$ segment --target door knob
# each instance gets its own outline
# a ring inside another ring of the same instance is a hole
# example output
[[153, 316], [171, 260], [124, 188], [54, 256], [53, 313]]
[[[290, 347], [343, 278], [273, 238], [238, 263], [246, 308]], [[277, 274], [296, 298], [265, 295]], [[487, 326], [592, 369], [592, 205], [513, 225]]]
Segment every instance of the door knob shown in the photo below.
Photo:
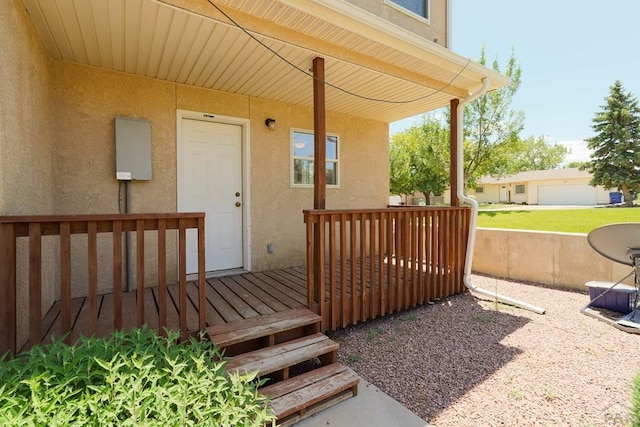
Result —
[[241, 203], [240, 202], [236, 202], [235, 205], [236, 207], [240, 207], [241, 205]]

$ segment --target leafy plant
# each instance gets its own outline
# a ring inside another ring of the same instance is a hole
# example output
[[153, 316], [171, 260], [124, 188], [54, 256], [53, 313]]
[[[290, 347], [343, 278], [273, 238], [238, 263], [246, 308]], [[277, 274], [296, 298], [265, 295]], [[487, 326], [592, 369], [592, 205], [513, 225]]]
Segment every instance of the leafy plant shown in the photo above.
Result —
[[76, 346], [69, 346], [59, 339], [46, 346], [37, 346], [13, 359], [0, 360], [0, 426], [43, 426], [48, 425], [83, 426], [184, 426], [191, 425], [214, 426], [260, 426], [275, 419], [267, 406], [266, 398], [257, 392], [256, 374], [239, 375], [226, 373], [221, 355], [210, 341], [192, 338], [186, 343], [178, 344], [179, 334], [171, 331], [165, 339], [146, 327], [128, 333], [116, 332], [107, 338], [84, 338]]
[[357, 354], [353, 354], [348, 357], [348, 362], [349, 364], [353, 364], [361, 361], [361, 356]]
[[408, 314], [403, 316], [399, 316], [398, 319], [398, 320], [402, 322], [413, 321], [419, 320], [419, 318], [417, 314], [415, 313], [410, 313]]

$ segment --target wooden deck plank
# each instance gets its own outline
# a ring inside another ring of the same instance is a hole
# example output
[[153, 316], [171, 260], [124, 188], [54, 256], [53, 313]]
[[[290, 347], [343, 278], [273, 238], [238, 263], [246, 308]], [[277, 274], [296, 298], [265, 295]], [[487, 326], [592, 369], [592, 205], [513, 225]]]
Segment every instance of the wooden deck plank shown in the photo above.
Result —
[[[276, 312], [274, 310], [242, 286], [235, 280], [235, 276], [229, 276], [220, 279], [227, 285], [227, 288], [232, 291], [241, 299], [254, 311], [261, 315], [270, 314]], [[246, 318], [255, 316], [242, 316]]]
[[350, 390], [350, 397], [356, 395], [359, 378], [354, 372], [338, 363], [334, 363], [325, 367], [320, 368], [297, 377], [265, 387], [260, 391], [272, 399], [270, 405], [279, 419], [284, 418], [292, 414], [306, 409], [326, 400], [343, 391]]
[[[185, 303], [181, 305], [186, 308], [186, 316], [187, 330], [197, 330], [199, 321], [199, 317], [198, 312], [187, 296]], [[171, 285], [167, 286], [167, 290], [176, 307], [180, 307], [179, 294], [179, 285]], [[176, 330], [180, 330], [179, 324]]]
[[[165, 285], [166, 297], [166, 329], [174, 331], [179, 331], [179, 317], [176, 306], [174, 305], [173, 301], [169, 296]], [[155, 297], [156, 301], [159, 301], [161, 289], [157, 287], [153, 287], [152, 291]]]
[[290, 288], [297, 295], [293, 298], [303, 298], [306, 304], [306, 281], [298, 278], [297, 276], [291, 274], [285, 270], [281, 269], [282, 270], [272, 270], [263, 272], [263, 274], [269, 277]]
[[146, 288], [144, 300], [145, 304], [145, 321], [149, 328], [154, 330], [158, 330], [159, 318], [159, 309], [158, 305], [151, 288]]
[[296, 291], [295, 287], [287, 286], [287, 281], [282, 278], [278, 277], [273, 277], [267, 272], [262, 272], [254, 274], [254, 276], [259, 279], [263, 281], [267, 284], [281, 291], [281, 292], [301, 305], [307, 305], [307, 298], [298, 292]]
[[[54, 337], [59, 339], [63, 334], [61, 328], [63, 323], [62, 322], [60, 310], [61, 310], [61, 302], [59, 301], [52, 306], [53, 307], [49, 310], [51, 314], [48, 313], [45, 317], [45, 322], [49, 316], [54, 318], [53, 322], [48, 329], [44, 337], [43, 342], [48, 344]], [[71, 325], [73, 325], [83, 304], [85, 298], [76, 298], [70, 300], [70, 313]], [[44, 327], [42, 331], [45, 331]]]
[[114, 301], [114, 294], [107, 294], [103, 296], [97, 323], [97, 336], [102, 337], [109, 335], [113, 331], [115, 330], [114, 323], [114, 315], [113, 311]]
[[[221, 324], [225, 324], [225, 321], [211, 304], [210, 300], [206, 300], [207, 307], [206, 312], [206, 320], [207, 326], [211, 326]], [[189, 282], [187, 285], [187, 294], [189, 298], [193, 301], [198, 301], [198, 293], [199, 289], [194, 282]]]
[[272, 295], [289, 308], [306, 307], [307, 302], [306, 300], [302, 303], [287, 294], [288, 288], [283, 291], [279, 285], [274, 281], [267, 277], [268, 281], [261, 278], [256, 274], [245, 274], [244, 277], [264, 291]]
[[226, 322], [238, 321], [243, 319], [243, 317], [235, 311], [235, 310], [220, 294], [217, 289], [226, 286], [220, 280], [215, 278], [213, 279], [207, 279], [207, 288], [206, 290], [207, 298], [216, 310]]
[[126, 292], [122, 294], [123, 316], [122, 322], [123, 330], [127, 331], [132, 329], [137, 326], [137, 304], [136, 299], [137, 295], [135, 291], [131, 292]]
[[223, 286], [219, 286], [217, 289], [220, 295], [244, 318], [250, 318], [259, 316], [259, 313], [255, 310], [234, 292], [230, 289], [228, 280], [225, 276], [218, 279]]
[[269, 307], [275, 312], [284, 311], [290, 309], [286, 305], [280, 302], [277, 298], [261, 289], [241, 275], [232, 276], [234, 281], [235, 281], [246, 290], [255, 296], [261, 301]]
[[266, 322], [276, 322], [282, 320], [291, 318], [306, 317], [310, 315], [310, 313], [314, 316], [314, 320], [320, 317], [311, 312], [306, 308], [296, 308], [263, 316], [259, 318], [254, 318], [246, 319], [236, 322], [234, 322], [218, 325], [208, 328], [208, 332], [213, 335], [222, 334], [236, 331], [242, 329], [249, 328], [263, 324]]
[[302, 362], [331, 353], [335, 353], [338, 348], [338, 344], [332, 341], [322, 333], [319, 333], [298, 339], [240, 355], [231, 359], [226, 366], [227, 371], [241, 373], [259, 371], [260, 376], [265, 375], [296, 364]]

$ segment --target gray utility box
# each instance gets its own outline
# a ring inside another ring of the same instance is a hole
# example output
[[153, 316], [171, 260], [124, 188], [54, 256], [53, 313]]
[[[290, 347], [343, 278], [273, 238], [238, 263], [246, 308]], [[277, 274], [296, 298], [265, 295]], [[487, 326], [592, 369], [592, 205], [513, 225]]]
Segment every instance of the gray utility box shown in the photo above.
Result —
[[120, 117], [115, 117], [115, 124], [116, 154], [116, 179], [121, 180], [151, 180], [152, 176], [151, 143], [151, 123], [149, 120]]

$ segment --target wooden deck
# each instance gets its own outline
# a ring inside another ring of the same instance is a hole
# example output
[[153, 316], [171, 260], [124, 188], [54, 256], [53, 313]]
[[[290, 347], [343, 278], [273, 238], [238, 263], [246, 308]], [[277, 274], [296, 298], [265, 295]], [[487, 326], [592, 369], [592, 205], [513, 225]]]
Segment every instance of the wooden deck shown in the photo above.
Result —
[[[383, 261], [383, 277], [389, 274], [390, 280], [380, 280], [380, 265], [367, 261], [363, 266], [359, 261], [352, 269], [350, 263], [345, 263], [344, 275], [338, 267], [333, 299], [328, 285], [325, 289], [325, 309], [323, 330], [333, 330], [410, 307], [414, 307], [450, 294], [460, 292], [460, 289], [444, 289], [444, 275], [423, 267], [424, 274], [433, 276], [428, 292], [411, 286], [417, 273], [412, 267], [406, 274], [404, 263], [396, 270], [396, 263]], [[308, 287], [305, 267], [292, 267], [255, 273], [239, 274], [206, 279], [206, 321], [207, 327], [224, 324], [308, 306]], [[73, 342], [81, 335], [89, 335], [89, 297], [71, 299], [72, 327], [71, 338]], [[113, 313], [114, 294], [98, 295], [97, 336], [106, 336], [114, 330]], [[49, 342], [53, 336], [61, 336], [60, 301], [57, 301], [42, 320], [43, 342]], [[154, 329], [158, 329], [159, 307], [159, 289], [155, 287], [145, 288], [145, 324]], [[188, 329], [192, 333], [198, 330], [198, 281], [187, 282], [187, 294], [188, 300], [186, 305]], [[179, 331], [179, 304], [178, 285], [168, 285], [167, 290], [167, 329]], [[127, 330], [137, 326], [137, 297], [135, 291], [122, 293], [123, 313], [123, 329]], [[318, 307], [316, 302], [310, 308], [317, 312]], [[327, 273], [326, 283], [330, 283], [330, 277]]]
[[[305, 269], [298, 267], [254, 273], [248, 273], [207, 279], [207, 303], [206, 316], [207, 326], [218, 325], [307, 306], [307, 289]], [[72, 328], [71, 337], [73, 341], [82, 334], [87, 335], [89, 313], [88, 298], [72, 298]], [[98, 295], [99, 310], [97, 336], [105, 336], [113, 331], [113, 294]], [[60, 302], [56, 302], [42, 320], [43, 342], [48, 342], [54, 336], [61, 336]], [[151, 328], [158, 329], [158, 287], [145, 288], [145, 321]], [[196, 331], [198, 327], [197, 293], [197, 282], [189, 282], [187, 288], [188, 301], [187, 306], [187, 319], [189, 331]], [[168, 292], [167, 329], [179, 331], [178, 316], [178, 285], [168, 285]], [[136, 292], [123, 292], [123, 329], [127, 330], [136, 326]]]
[[[170, 213], [0, 217], [0, 331], [0, 354], [14, 353], [68, 332], [70, 341], [81, 335], [104, 336], [114, 330], [125, 330], [145, 324], [162, 331], [166, 328], [179, 331], [183, 337], [207, 327], [305, 307], [322, 317], [321, 331], [337, 329], [423, 304], [465, 290], [462, 280], [470, 213], [469, 208], [411, 208], [305, 211], [307, 260], [304, 270], [299, 267], [205, 279], [204, 213]], [[123, 269], [128, 262], [122, 249], [126, 232], [135, 235], [135, 243], [131, 249], [135, 263], [136, 293], [123, 292]], [[43, 265], [55, 251], [42, 243], [44, 238], [59, 243], [59, 278], [43, 282]], [[186, 270], [188, 234], [197, 236], [198, 281], [188, 282]], [[86, 288], [71, 279], [85, 267], [72, 260], [86, 258]], [[54, 291], [61, 297], [47, 313], [43, 313], [43, 295], [50, 295]], [[169, 250], [166, 237], [176, 235], [178, 253]], [[157, 277], [158, 288], [144, 288], [145, 277]], [[99, 280], [98, 271], [111, 271], [112, 283]], [[18, 264], [28, 265], [28, 277], [18, 277]], [[173, 275], [177, 265], [177, 285], [167, 285], [167, 274]], [[72, 240], [86, 243], [86, 251], [70, 244]], [[111, 251], [111, 257], [99, 257], [100, 251]], [[72, 291], [87, 297], [72, 299]], [[19, 289], [28, 291], [26, 303]], [[27, 252], [17, 250], [26, 244]]]

